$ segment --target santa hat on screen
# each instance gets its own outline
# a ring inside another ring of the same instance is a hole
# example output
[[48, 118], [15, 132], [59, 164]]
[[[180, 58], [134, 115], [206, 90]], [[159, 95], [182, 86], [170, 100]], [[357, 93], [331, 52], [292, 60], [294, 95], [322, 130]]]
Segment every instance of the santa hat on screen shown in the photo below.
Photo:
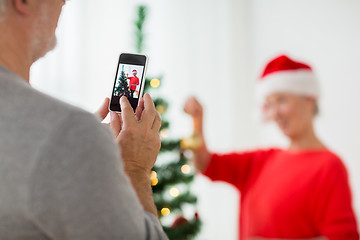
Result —
[[137, 71], [135, 69], [131, 72], [133, 73], [137, 73]]
[[320, 93], [317, 79], [311, 67], [307, 64], [295, 61], [284, 55], [282, 55], [272, 60], [267, 64], [261, 77], [257, 85], [257, 91], [259, 100], [264, 104], [266, 97], [273, 93], [288, 93], [311, 97], [318, 99]]

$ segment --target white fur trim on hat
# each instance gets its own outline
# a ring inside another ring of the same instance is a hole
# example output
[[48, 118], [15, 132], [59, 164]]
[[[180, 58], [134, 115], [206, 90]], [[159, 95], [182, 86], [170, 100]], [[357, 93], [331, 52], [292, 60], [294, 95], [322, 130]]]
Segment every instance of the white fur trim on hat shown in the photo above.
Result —
[[282, 71], [271, 74], [268, 75], [259, 81], [257, 88], [257, 99], [263, 103], [268, 96], [274, 93], [287, 93], [311, 97], [318, 99], [320, 95], [319, 85], [316, 77], [311, 70], [292, 70]]

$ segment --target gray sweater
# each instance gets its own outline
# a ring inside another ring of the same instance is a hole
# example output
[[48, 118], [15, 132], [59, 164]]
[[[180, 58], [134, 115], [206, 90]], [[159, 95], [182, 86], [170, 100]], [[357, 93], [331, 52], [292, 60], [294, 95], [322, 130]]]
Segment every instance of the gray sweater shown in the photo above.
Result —
[[111, 133], [100, 122], [94, 115], [63, 103], [33, 89], [24, 80], [0, 66], [0, 240], [35, 240], [52, 239], [62, 240], [123, 239], [135, 240], [148, 239], [167, 239], [157, 219], [151, 214], [144, 211], [124, 171], [118, 148], [113, 140]]

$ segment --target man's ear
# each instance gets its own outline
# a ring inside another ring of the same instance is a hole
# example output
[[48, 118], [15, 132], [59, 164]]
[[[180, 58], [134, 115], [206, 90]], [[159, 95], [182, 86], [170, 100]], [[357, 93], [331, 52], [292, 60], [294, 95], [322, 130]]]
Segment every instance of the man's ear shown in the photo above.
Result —
[[22, 15], [26, 16], [30, 15], [31, 11], [30, 2], [29, 0], [12, 0], [13, 6], [15, 11]]

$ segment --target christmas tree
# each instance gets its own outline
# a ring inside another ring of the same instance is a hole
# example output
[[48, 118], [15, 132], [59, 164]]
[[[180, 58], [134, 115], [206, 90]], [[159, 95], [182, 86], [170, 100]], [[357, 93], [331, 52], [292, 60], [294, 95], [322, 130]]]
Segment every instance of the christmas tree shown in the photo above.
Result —
[[122, 97], [120, 96], [125, 96], [128, 98], [130, 97], [130, 93], [128, 84], [127, 79], [127, 77], [124, 70], [124, 66], [122, 66], [122, 67], [119, 79], [118, 79], [116, 84], [115, 86], [114, 95], [117, 96]]
[[[151, 173], [150, 177], [152, 184], [154, 200], [157, 207], [160, 220], [166, 233], [171, 240], [181, 240], [194, 239], [200, 230], [201, 222], [196, 211], [196, 207], [197, 197], [192, 194], [190, 190], [190, 185], [194, 178], [194, 168], [189, 164], [189, 160], [187, 152], [184, 147], [188, 141], [177, 139], [169, 139], [168, 135], [168, 131], [170, 124], [166, 117], [166, 113], [168, 108], [168, 104], [166, 100], [162, 98], [154, 98], [154, 102], [157, 110], [160, 114], [162, 118], [162, 125], [160, 131], [160, 135], [162, 139], [162, 144], [158, 160]], [[144, 37], [143, 28], [146, 17], [146, 6], [139, 6], [137, 18], [135, 22], [136, 49], [139, 54], [143, 51], [143, 45]], [[144, 92], [150, 92], [152, 96], [156, 95], [156, 90], [161, 86], [162, 77], [146, 78]], [[185, 207], [187, 211], [187, 215], [185, 217]]]

